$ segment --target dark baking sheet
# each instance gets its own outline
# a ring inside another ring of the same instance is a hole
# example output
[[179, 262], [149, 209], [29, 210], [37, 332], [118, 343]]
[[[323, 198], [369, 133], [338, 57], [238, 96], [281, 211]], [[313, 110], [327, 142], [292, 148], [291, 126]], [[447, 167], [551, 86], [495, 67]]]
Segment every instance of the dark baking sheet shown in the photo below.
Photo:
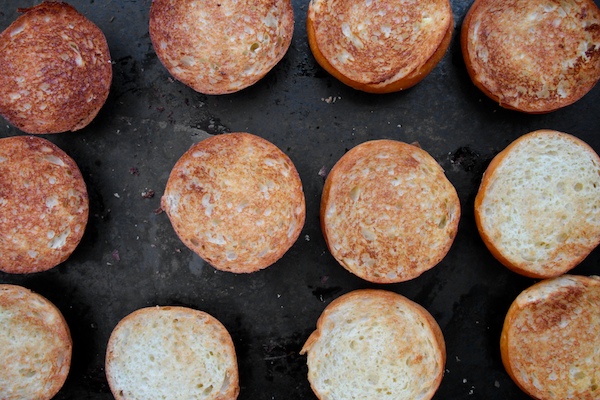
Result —
[[[404, 92], [386, 95], [372, 95], [355, 91], [334, 80], [315, 63], [307, 44], [305, 22], [308, 0], [293, 1], [296, 21], [293, 43], [284, 59], [259, 83], [238, 93], [224, 96], [204, 96], [173, 80], [154, 55], [147, 29], [150, 0], [74, 0], [70, 3], [99, 26], [106, 34], [112, 56], [114, 76], [110, 97], [93, 124], [76, 133], [44, 135], [76, 160], [86, 181], [90, 198], [90, 216], [85, 236], [74, 254], [63, 264], [47, 272], [24, 276], [0, 273], [0, 283], [20, 284], [54, 301], [66, 317], [72, 331], [74, 350], [71, 372], [57, 399], [112, 399], [104, 374], [105, 347], [112, 329], [122, 317], [139, 308], [154, 305], [185, 305], [208, 312], [222, 321], [232, 335], [238, 356], [241, 388], [239, 399], [315, 399], [306, 378], [306, 358], [297, 354], [326, 305], [341, 294], [360, 288], [380, 288], [398, 292], [426, 307], [438, 321], [445, 336], [447, 348], [446, 373], [435, 399], [527, 399], [511, 381], [501, 363], [498, 343], [505, 312], [518, 293], [535, 282], [508, 271], [493, 258], [481, 242], [474, 223], [473, 202], [483, 172], [492, 157], [519, 136], [536, 129], [549, 128], [575, 134], [600, 151], [600, 86], [574, 105], [547, 115], [526, 115], [501, 109], [473, 86], [465, 70], [459, 44], [460, 25], [472, 1], [451, 1], [456, 25], [451, 47], [441, 62], [423, 82]], [[324, 180], [321, 169], [329, 170], [348, 148], [378, 137], [418, 143], [442, 164], [451, 182], [456, 186], [462, 205], [462, 217], [457, 238], [448, 256], [437, 266], [413, 281], [390, 285], [374, 285], [356, 278], [337, 264], [326, 248], [319, 226], [319, 202]], [[248, 131], [270, 140], [290, 156], [302, 177], [307, 204], [307, 221], [299, 240], [279, 262], [263, 271], [245, 276], [216, 271], [185, 247], [176, 236], [165, 214], [159, 212], [159, 202], [172, 166], [189, 146], [209, 135], [234, 131]], [[38, 1], [6, 0], [0, 12], [0, 30], [5, 29], [17, 16], [16, 8], [35, 5]], [[600, 273], [598, 249], [571, 273], [587, 275]], [[0, 137], [22, 134], [2, 121]]]

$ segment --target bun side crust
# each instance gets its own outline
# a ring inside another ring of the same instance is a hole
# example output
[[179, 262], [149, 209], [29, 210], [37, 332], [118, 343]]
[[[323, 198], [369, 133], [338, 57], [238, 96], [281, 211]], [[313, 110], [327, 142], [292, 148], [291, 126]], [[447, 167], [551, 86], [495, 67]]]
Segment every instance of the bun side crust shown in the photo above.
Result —
[[431, 399], [442, 381], [446, 355], [445, 344], [442, 332], [434, 318], [423, 307], [396, 293], [380, 290], [367, 289], [353, 291], [336, 299], [327, 306], [318, 320], [316, 329], [309, 337], [299, 354], [307, 354], [308, 376], [312, 389], [319, 399], [333, 398], [422, 399]]
[[149, 29], [153, 46], [160, 61], [175, 78], [199, 92], [206, 94], [226, 94], [238, 91], [252, 85], [262, 78], [283, 58], [291, 43], [294, 25], [293, 9], [290, 0], [262, 0], [240, 1], [225, 0], [217, 2], [161, 0], [154, 0], [151, 7]]
[[0, 283], [0, 357], [2, 364], [0, 371], [0, 398], [7, 400], [33, 399], [48, 400], [54, 397], [64, 384], [69, 372], [72, 354], [72, 341], [68, 325], [56, 306], [43, 297], [19, 286]]
[[600, 342], [600, 278], [569, 275], [545, 280], [537, 283], [522, 292], [511, 305], [507, 313], [501, 334], [500, 347], [502, 360], [507, 372], [516, 384], [531, 397], [538, 399], [564, 399], [595, 400], [600, 394], [600, 354], [597, 349]]
[[448, 252], [457, 233], [460, 216], [460, 203], [455, 189], [446, 177], [442, 168], [427, 152], [415, 146], [391, 140], [375, 140], [360, 144], [342, 156], [329, 173], [324, 185], [320, 209], [321, 227], [330, 252], [344, 268], [363, 279], [376, 283], [392, 283], [413, 279], [438, 264]]
[[572, 135], [550, 130], [538, 130], [522, 136], [509, 145], [494, 158], [484, 173], [474, 204], [476, 225], [483, 241], [495, 258], [512, 271], [533, 278], [549, 278], [563, 274], [575, 267], [600, 243], [600, 225], [597, 221], [600, 211], [600, 158], [590, 146]]
[[571, 0], [559, 3], [549, 3], [539, 0], [476, 0], [465, 17], [461, 33], [461, 47], [467, 70], [474, 84], [486, 95], [505, 108], [530, 113], [547, 113], [572, 104], [589, 92], [600, 78], [600, 10], [592, 0]]
[[390, 3], [366, 3], [334, 2], [327, 0], [312, 0], [309, 5], [307, 20], [307, 31], [310, 48], [316, 60], [326, 71], [345, 84], [356, 89], [373, 93], [387, 93], [406, 89], [415, 85], [428, 75], [443, 57], [451, 41], [453, 29], [453, 17], [449, 2], [441, 0], [414, 2], [400, 4]]
[[0, 113], [12, 124], [24, 132], [35, 134], [45, 134], [79, 130], [88, 125], [96, 116], [108, 97], [112, 78], [112, 68], [109, 51], [105, 36], [97, 26], [65, 2], [46, 1], [36, 6], [21, 10], [23, 14], [0, 34]]
[[184, 307], [157, 307], [142, 308], [123, 318], [114, 329], [109, 339], [106, 356], [106, 375], [111, 390], [116, 399], [142, 400], [152, 398], [167, 398], [219, 400], [236, 399], [239, 393], [239, 381], [237, 359], [233, 342], [226, 328], [215, 318], [204, 312]]
[[304, 225], [306, 212], [304, 195], [299, 175], [289, 157], [267, 140], [247, 133], [229, 133], [208, 138], [190, 148], [175, 165], [170, 175], [161, 204], [169, 217], [176, 232], [184, 244], [217, 269], [238, 273], [250, 273], [267, 267], [279, 260], [296, 241]]
[[63, 262], [70, 256], [82, 239], [88, 219], [89, 203], [86, 186], [77, 164], [66, 153], [46, 139], [33, 136], [18, 136], [0, 139], [0, 211], [0, 270], [10, 273], [33, 273], [47, 270]]

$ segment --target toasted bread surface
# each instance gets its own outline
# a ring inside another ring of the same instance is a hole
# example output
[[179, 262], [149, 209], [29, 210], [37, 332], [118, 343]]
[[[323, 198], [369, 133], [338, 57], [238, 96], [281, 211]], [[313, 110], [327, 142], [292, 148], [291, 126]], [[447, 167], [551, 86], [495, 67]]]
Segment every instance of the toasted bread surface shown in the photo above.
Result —
[[307, 354], [308, 376], [312, 389], [319, 399], [337, 400], [344, 399], [431, 399], [442, 381], [446, 355], [443, 335], [437, 323], [428, 311], [416, 303], [396, 293], [382, 290], [365, 289], [351, 292], [336, 299], [326, 307], [317, 322], [317, 329], [311, 334], [301, 350], [301, 354]]
[[503, 265], [520, 274], [535, 278], [547, 278], [561, 275], [578, 265], [600, 242], [600, 159], [593, 149], [581, 140], [571, 135], [551, 130], [538, 130], [522, 136], [516, 140], [494, 158], [485, 172], [475, 200], [475, 217], [477, 226], [483, 241], [491, 252]]
[[110, 388], [116, 399], [164, 399], [183, 400], [192, 399], [221, 400], [236, 399], [239, 392], [239, 382], [237, 360], [233, 342], [226, 328], [215, 318], [204, 312], [185, 307], [148, 307], [133, 312], [121, 320], [113, 331], [109, 339], [106, 356], [106, 374]]
[[107, 100], [112, 78], [112, 68], [108, 46], [104, 34], [96, 25], [69, 5], [63, 2], [47, 1], [36, 6], [20, 10], [24, 13], [0, 34], [0, 113], [12, 124], [24, 132], [36, 134], [56, 133], [82, 129], [92, 121]]
[[453, 29], [453, 18], [450, 3], [446, 0], [409, 1], [400, 3], [368, 1], [364, 2], [344, 2], [328, 0], [312, 0], [309, 5], [307, 20], [307, 31], [310, 48], [318, 63], [327, 71], [343, 83], [359, 90], [375, 93], [387, 93], [402, 90], [415, 85], [428, 75], [444, 55], [450, 43]]
[[72, 342], [68, 325], [57, 307], [45, 298], [21, 286], [5, 284], [0, 284], [0, 359], [2, 363], [0, 370], [0, 398], [4, 400], [21, 400], [26, 399], [47, 400], [55, 396], [64, 384], [69, 372], [72, 354]]
[[460, 216], [460, 202], [455, 189], [446, 177], [442, 168], [428, 153], [416, 146], [392, 140], [375, 140], [360, 144], [343, 155], [328, 174], [323, 190], [320, 209], [321, 226], [330, 252], [343, 267], [363, 279], [378, 283], [388, 283], [406, 281], [414, 278], [438, 264], [448, 252], [457, 233]]
[[600, 278], [571, 275], [565, 275], [541, 281], [526, 289], [517, 297], [508, 310], [502, 331], [500, 346], [503, 363], [509, 375], [520, 388], [532, 397], [538, 399], [557, 399], [597, 400], [600, 396], [600, 354], [598, 345], [600, 341]]
[[267, 140], [248, 133], [228, 133], [208, 138], [191, 147], [178, 161], [171, 172], [161, 203], [177, 234], [186, 245], [217, 269], [238, 273], [250, 273], [267, 267], [281, 258], [296, 241], [304, 225], [306, 212], [304, 195], [299, 175], [289, 157]]
[[468, 73], [475, 84], [489, 97], [503, 107], [528, 113], [547, 113], [569, 105], [586, 95], [600, 78], [600, 11], [593, 0], [572, 0], [549, 2], [542, 0], [475, 0], [464, 20], [461, 33], [461, 46]]
[[81, 240], [88, 220], [89, 204], [86, 186], [77, 164], [63, 151], [48, 140], [34, 136], [18, 136], [0, 139], [0, 233], [0, 270], [11, 273], [28, 273], [45, 271], [65, 261], [73, 252]]
[[154, 0], [151, 7], [149, 27], [150, 35], [156, 54], [166, 68], [175, 78], [199, 92], [206, 94], [224, 94], [236, 92], [254, 84], [266, 75], [283, 57], [289, 48], [293, 34], [294, 20], [291, 0], [209, 1]]

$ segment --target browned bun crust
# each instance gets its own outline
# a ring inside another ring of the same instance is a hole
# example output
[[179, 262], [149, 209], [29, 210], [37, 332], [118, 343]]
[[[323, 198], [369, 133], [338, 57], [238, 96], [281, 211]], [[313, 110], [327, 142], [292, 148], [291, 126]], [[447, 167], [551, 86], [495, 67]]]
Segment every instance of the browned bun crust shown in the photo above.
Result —
[[539, 282], [525, 290], [517, 297], [508, 310], [503, 327], [500, 342], [502, 361], [508, 374], [519, 387], [531, 397], [537, 399], [562, 399], [595, 400], [600, 397], [600, 354], [597, 347], [600, 342], [600, 278], [569, 275], [564, 275]]
[[69, 328], [63, 316], [56, 306], [43, 297], [25, 288], [16, 285], [0, 284], [0, 359], [2, 363], [0, 370], [0, 398], [4, 400], [20, 400], [25, 399], [48, 400], [54, 397], [63, 385], [69, 373], [72, 354], [72, 341]]
[[321, 227], [330, 252], [344, 268], [365, 280], [377, 283], [389, 283], [406, 281], [414, 278], [438, 264], [448, 252], [457, 233], [460, 216], [460, 202], [455, 189], [446, 177], [442, 168], [427, 152], [413, 145], [391, 140], [374, 140], [358, 145], [343, 155], [331, 170], [324, 185], [320, 209]]
[[267, 140], [247, 133], [230, 133], [211, 137], [192, 146], [176, 163], [169, 177], [161, 203], [177, 234], [184, 244], [217, 269], [238, 273], [247, 273], [266, 268], [281, 258], [296, 241], [304, 225], [305, 219], [305, 200], [299, 175], [289, 157]]
[[293, 8], [290, 0], [204, 1], [154, 0], [151, 7], [149, 24], [150, 36], [156, 53], [161, 62], [174, 77], [198, 92], [206, 94], [224, 94], [236, 92], [254, 84], [266, 75], [283, 57], [289, 48], [293, 34], [294, 22]]
[[406, 3], [380, 2], [336, 2], [328, 0], [312, 0], [309, 5], [307, 20], [307, 31], [310, 48], [316, 60], [326, 71], [345, 84], [356, 89], [373, 93], [388, 93], [403, 90], [415, 85], [427, 76], [443, 57], [451, 41], [453, 29], [453, 17], [449, 2], [445, 0], [430, 0]]
[[504, 108], [533, 114], [550, 112], [574, 103], [591, 90], [600, 78], [600, 11], [593, 0], [571, 0], [549, 3], [542, 0], [476, 0], [465, 17], [461, 32], [461, 47], [467, 70], [474, 84], [485, 94]]
[[24, 13], [0, 34], [0, 113], [12, 124], [24, 132], [36, 134], [56, 133], [82, 129], [92, 121], [107, 100], [112, 78], [112, 69], [108, 46], [104, 35], [98, 27], [68, 4], [62, 2], [46, 1], [34, 7], [20, 10]]
[[0, 139], [0, 233], [0, 270], [11, 273], [30, 273], [48, 270], [66, 260], [78, 245], [84, 233], [88, 218], [89, 206], [85, 183], [77, 165], [67, 154], [46, 139], [33, 136], [19, 136]]

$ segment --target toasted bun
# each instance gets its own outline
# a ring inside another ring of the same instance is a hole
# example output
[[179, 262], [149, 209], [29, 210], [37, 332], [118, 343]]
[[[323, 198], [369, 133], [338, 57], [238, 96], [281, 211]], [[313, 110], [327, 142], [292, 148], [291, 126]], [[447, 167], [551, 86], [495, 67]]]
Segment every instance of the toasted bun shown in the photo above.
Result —
[[19, 136], [0, 139], [0, 211], [0, 270], [11, 273], [27, 273], [45, 271], [65, 261], [77, 247], [84, 233], [88, 218], [89, 206], [85, 183], [77, 165], [67, 154], [46, 139], [32, 136]]
[[486, 246], [499, 261], [514, 272], [533, 278], [546, 278], [561, 275], [578, 265], [600, 242], [600, 159], [593, 149], [576, 137], [552, 130], [539, 130], [520, 137], [494, 158], [485, 172], [475, 202], [475, 215], [477, 227]]
[[409, 88], [424, 79], [443, 57], [450, 43], [453, 29], [453, 18], [449, 0], [430, 0], [403, 2], [383, 2], [369, 1], [359, 2], [324, 0], [312, 0], [309, 5], [307, 20], [307, 31], [310, 48], [316, 60], [326, 71], [345, 84], [359, 90], [375, 93], [389, 93]]
[[178, 235], [186, 245], [217, 269], [238, 273], [247, 273], [266, 268], [281, 258], [296, 241], [304, 225], [305, 219], [305, 200], [299, 175], [290, 159], [273, 144], [257, 136], [246, 133], [230, 133], [211, 137], [193, 146], [181, 157], [172, 170], [161, 203]]
[[190, 399], [221, 400], [236, 399], [239, 392], [239, 383], [236, 353], [232, 339], [225, 327], [215, 318], [204, 312], [184, 307], [157, 307], [142, 308], [123, 318], [114, 329], [109, 339], [106, 356], [106, 375], [111, 390], [116, 399], [140, 400], [153, 399]]
[[289, 48], [293, 34], [294, 22], [291, 0], [203, 1], [153, 0], [150, 12], [150, 35], [156, 54], [162, 63], [175, 78], [199, 92], [206, 94], [225, 94], [238, 91], [254, 84], [266, 75], [283, 57]]
[[464, 20], [461, 33], [461, 46], [468, 73], [475, 84], [484, 93], [503, 107], [528, 113], [546, 113], [572, 104], [590, 91], [600, 77], [600, 11], [593, 0], [567, 0], [559, 2], [548, 2], [544, 0], [475, 0]]
[[318, 320], [316, 330], [310, 336], [300, 352], [307, 355], [308, 379], [314, 392], [319, 399], [395, 399], [423, 400], [432, 398], [442, 380], [445, 362], [445, 345], [442, 333], [437, 323], [427, 310], [401, 295], [389, 291], [367, 289], [353, 291], [338, 298], [327, 306]]
[[568, 275], [544, 280], [523, 291], [510, 306], [502, 331], [500, 346], [503, 363], [509, 375], [520, 388], [535, 399], [557, 399], [597, 400], [600, 396], [600, 354], [598, 346], [600, 342], [600, 278]]
[[33, 7], [21, 10], [24, 14], [16, 19], [0, 36], [0, 109], [0, 113], [12, 124], [23, 131], [36, 134], [55, 133], [82, 129], [92, 121], [107, 99], [112, 79], [112, 69], [107, 42], [102, 32], [97, 26], [66, 3], [47, 1]]
[[17, 285], [0, 284], [0, 359], [2, 363], [0, 370], [0, 398], [4, 400], [18, 400], [29, 399], [44, 400], [51, 399], [62, 387], [69, 373], [72, 353], [72, 343], [68, 325], [59, 310], [45, 298]]
[[427, 152], [413, 145], [390, 140], [376, 140], [363, 143], [350, 150], [333, 167], [326, 180], [321, 201], [320, 213], [322, 229], [330, 252], [345, 269], [366, 280], [377, 283], [388, 283], [406, 281], [414, 278], [438, 264], [450, 249], [457, 232], [460, 215], [460, 202], [455, 189], [445, 176], [442, 168]]

